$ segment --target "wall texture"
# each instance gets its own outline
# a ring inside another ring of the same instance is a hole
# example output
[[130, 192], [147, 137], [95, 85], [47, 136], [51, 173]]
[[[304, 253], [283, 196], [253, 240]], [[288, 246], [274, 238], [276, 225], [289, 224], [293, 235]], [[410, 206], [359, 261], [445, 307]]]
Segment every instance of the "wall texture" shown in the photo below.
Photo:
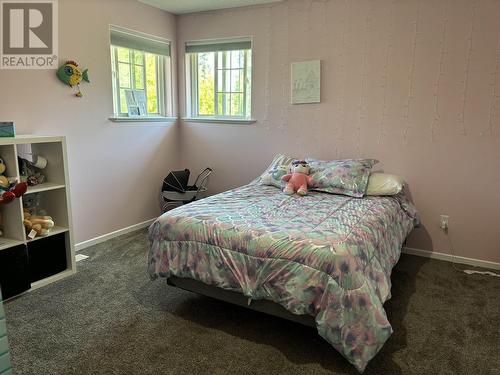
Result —
[[[212, 192], [216, 192], [247, 183], [262, 172], [276, 152], [285, 152], [298, 157], [309, 156], [323, 158], [375, 157], [381, 161], [380, 168], [407, 178], [415, 202], [421, 213], [423, 226], [411, 235], [407, 246], [441, 252], [451, 252], [450, 244], [438, 228], [439, 214], [450, 214], [450, 233], [457, 255], [500, 262], [499, 220], [500, 202], [497, 191], [500, 184], [500, 47], [500, 0], [417, 0], [393, 1], [386, 0], [332, 1], [292, 0], [278, 5], [239, 9], [181, 16], [177, 21], [179, 76], [184, 77], [183, 45], [188, 40], [252, 35], [254, 40], [253, 116], [259, 121], [253, 125], [200, 124], [183, 122], [180, 131], [183, 164], [198, 170], [208, 163], [217, 171], [211, 181]], [[322, 59], [322, 104], [290, 106], [290, 62], [309, 59]], [[185, 115], [184, 82], [181, 77], [179, 91], [181, 117]]]
[[[181, 16], [177, 18], [167, 13], [132, 0], [59, 0], [60, 60], [72, 58], [89, 68], [92, 83], [83, 85], [84, 97], [78, 100], [57, 80], [53, 71], [0, 71], [0, 121], [15, 121], [19, 134], [54, 134], [67, 136], [76, 242], [80, 242], [154, 217], [158, 214], [157, 193], [159, 183], [167, 171], [182, 165], [199, 171], [208, 163], [217, 170], [210, 184], [213, 193], [249, 182], [265, 168], [275, 153], [284, 152], [301, 157], [309, 155], [322, 158], [375, 157], [381, 160], [380, 168], [406, 177], [423, 220], [423, 226], [411, 235], [408, 246], [442, 252], [451, 252], [450, 245], [438, 228], [439, 214], [450, 214], [450, 232], [457, 255], [500, 262], [500, 243], [498, 235], [500, 200], [496, 192], [500, 182], [500, 39], [500, 0], [357, 0], [291, 0], [281, 4]], [[111, 123], [107, 118], [112, 114], [111, 75], [108, 36], [109, 23], [172, 39], [174, 71], [177, 39], [179, 58], [179, 107], [181, 116], [185, 115], [183, 45], [186, 40], [252, 35], [254, 39], [253, 115], [259, 121], [253, 125], [194, 124]], [[290, 106], [289, 62], [322, 59], [322, 104]]]
[[107, 118], [113, 114], [109, 37], [109, 23], [156, 35], [172, 40], [175, 61], [176, 20], [174, 16], [132, 0], [59, 0], [59, 50], [61, 63], [66, 59], [75, 59], [83, 67], [89, 69], [91, 84], [82, 84], [83, 98], [72, 97], [70, 88], [58, 81], [53, 70], [0, 70], [0, 121], [15, 121], [18, 134], [45, 134], [66, 135], [68, 144], [68, 153], [76, 243], [156, 217], [159, 213], [158, 192], [162, 177], [174, 166], [177, 153], [177, 124], [129, 123], [112, 123]]

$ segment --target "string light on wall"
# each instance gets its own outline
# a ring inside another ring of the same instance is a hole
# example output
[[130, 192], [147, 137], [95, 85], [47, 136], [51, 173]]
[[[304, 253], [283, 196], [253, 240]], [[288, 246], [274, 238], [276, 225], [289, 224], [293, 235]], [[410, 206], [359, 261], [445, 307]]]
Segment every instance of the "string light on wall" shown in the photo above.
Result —
[[462, 91], [461, 108], [461, 112], [458, 113], [458, 123], [462, 126], [461, 135], [467, 135], [467, 130], [465, 122], [466, 106], [467, 96], [469, 81], [469, 73], [472, 53], [473, 51], [473, 37], [475, 29], [475, 20], [476, 16], [477, 0], [473, 0], [471, 8], [471, 14], [470, 33], [467, 39], [468, 43], [464, 72], [464, 77], [461, 82], [463, 86]]
[[349, 15], [350, 11], [350, 6], [351, 2], [348, 0], [344, 0], [344, 9], [343, 13], [344, 15], [341, 21], [342, 28], [341, 37], [341, 49], [338, 55], [339, 65], [339, 83], [340, 94], [338, 100], [339, 123], [338, 140], [339, 142], [343, 141], [343, 129], [345, 121], [345, 88], [346, 84], [345, 63], [346, 58], [345, 57], [347, 50], [347, 45], [346, 41], [348, 32], [347, 19]]
[[489, 114], [488, 124], [488, 128], [486, 132], [481, 132], [481, 136], [487, 135], [492, 136], [494, 131], [497, 112], [497, 107], [496, 109], [497, 102], [500, 97], [500, 94], [497, 93], [497, 82], [498, 72], [500, 68], [500, 38], [499, 38], [496, 50], [496, 55], [494, 71], [491, 74], [491, 79], [490, 84], [492, 92], [491, 94]]
[[[295, 149], [298, 150], [298, 154], [303, 155], [304, 153], [304, 142], [305, 140], [302, 133], [301, 125], [311, 119], [306, 110], [302, 109], [303, 110], [296, 110], [293, 117], [294, 121], [294, 125], [300, 127], [294, 132], [295, 145]], [[310, 8], [311, 2], [309, 1], [305, 7], [303, 2], [296, 3], [290, 2], [289, 6], [292, 11], [295, 3], [298, 7], [294, 10], [302, 17], [308, 12]], [[300, 33], [303, 35], [309, 35], [309, 16], [300, 19], [303, 21], [302, 24], [298, 22], [294, 25], [297, 30], [301, 25]]]
[[358, 106], [358, 119], [355, 131], [356, 133], [356, 150], [358, 155], [362, 154], [361, 153], [361, 124], [365, 117], [366, 108], [368, 73], [368, 50], [372, 27], [371, 23], [372, 23], [373, 6], [374, 4], [373, 0], [371, 0], [369, 6], [365, 20], [365, 32], [363, 49], [362, 62], [362, 67], [360, 89], [360, 98]]
[[394, 9], [396, 5], [396, 0], [394, 0], [391, 4], [388, 17], [389, 21], [387, 41], [383, 71], [382, 76], [382, 82], [381, 86], [383, 91], [383, 99], [382, 110], [378, 128], [379, 128], [378, 143], [381, 145], [386, 134], [385, 131], [385, 124], [387, 120], [388, 114], [387, 98], [388, 92], [388, 72], [392, 54], [394, 37], [394, 18], [393, 20]]
[[[306, 7], [307, 17], [307, 33], [309, 41], [308, 44], [308, 55], [311, 56], [317, 55], [317, 48], [315, 44], [315, 40], [319, 42], [321, 54], [326, 53], [327, 47], [325, 33], [327, 23], [326, 20], [326, 0], [309, 0]], [[312, 132], [314, 139], [314, 144], [319, 146], [321, 148], [323, 138], [323, 133], [325, 129], [322, 122], [322, 107], [318, 102], [314, 107], [312, 126], [314, 126], [314, 131]], [[321, 6], [322, 10], [319, 25], [317, 22], [314, 12], [317, 6]], [[324, 79], [323, 81], [321, 90], [325, 90]], [[324, 56], [320, 56], [320, 60], [324, 60]], [[317, 26], [316, 31], [313, 26]], [[317, 152], [321, 152], [321, 150], [317, 150]]]
[[412, 54], [410, 67], [408, 77], [409, 80], [408, 85], [408, 95], [406, 103], [404, 106], [403, 122], [405, 123], [405, 127], [403, 130], [403, 139], [405, 144], [407, 143], [409, 130], [412, 128], [410, 121], [410, 111], [411, 105], [414, 95], [414, 76], [416, 61], [416, 50], [418, 41], [420, 34], [420, 22], [421, 4], [421, 0], [419, 0], [417, 4], [417, 9], [416, 20], [412, 24], [414, 25], [414, 29], [412, 47]]
[[272, 45], [272, 34], [273, 32], [271, 14], [271, 10], [270, 6], [267, 10], [267, 14], [266, 31], [265, 38], [267, 42], [266, 45], [266, 55], [268, 58], [266, 65], [265, 77], [264, 100], [264, 117], [263, 122], [265, 130], [270, 130], [270, 118], [271, 96], [271, 88], [270, 90], [271, 81]]
[[288, 119], [289, 103], [290, 92], [288, 88], [290, 87], [290, 73], [289, 66], [290, 68], [289, 45], [289, 21], [290, 23], [289, 7], [287, 4], [284, 8], [286, 13], [284, 22], [283, 33], [286, 37], [285, 48], [284, 54], [285, 58], [281, 65], [280, 74], [281, 72], [281, 85], [282, 103], [282, 107], [280, 113], [280, 120], [278, 126], [278, 130], [282, 132], [286, 132], [287, 128]]
[[[329, 38], [328, 25], [328, 1], [323, 1], [322, 3], [321, 36], [321, 50], [323, 54], [321, 58], [323, 60], [328, 61], [327, 57], [329, 52], [328, 43]], [[329, 138], [327, 134], [324, 134], [329, 130], [327, 126], [328, 122], [328, 118], [327, 106], [322, 106], [318, 105], [318, 114], [320, 119], [321, 127], [322, 138], [320, 141], [320, 151], [323, 156], [323, 147], [327, 145], [327, 152], [330, 153], [330, 145], [324, 142], [324, 140]], [[324, 93], [328, 88], [328, 84], [326, 80], [323, 80], [322, 84], [323, 88], [322, 89]]]
[[[312, 0], [308, 0], [305, 9], [303, 13], [307, 15], [306, 20], [306, 33], [308, 42], [307, 45], [307, 55], [312, 56], [317, 53], [315, 48], [315, 43], [318, 39], [316, 35], [314, 35], [313, 25], [315, 25], [316, 21], [312, 19], [313, 15], [313, 7], [316, 1]], [[313, 144], [317, 145], [321, 144], [321, 127], [319, 112], [320, 106], [319, 104], [314, 106], [314, 110], [311, 114], [311, 127], [313, 127], [311, 134], [313, 138]]]
[[440, 52], [439, 57], [438, 70], [434, 87], [434, 92], [433, 96], [434, 100], [434, 105], [433, 118], [431, 124], [431, 142], [435, 140], [435, 136], [440, 123], [439, 100], [440, 93], [441, 89], [441, 85], [442, 77], [444, 76], [443, 69], [445, 57], [447, 54], [446, 47], [449, 18], [448, 17], [450, 5], [450, 0], [445, 3], [443, 14], [443, 22], [441, 36], [439, 44], [440, 46]]
[[[317, 132], [318, 142], [320, 146], [320, 152], [323, 156], [323, 149], [326, 148], [326, 154], [329, 158], [332, 154], [339, 158], [339, 150], [338, 146], [340, 138], [339, 121], [331, 121], [335, 114], [338, 113], [339, 102], [343, 103], [343, 100], [338, 100], [337, 104], [333, 106], [329, 105], [316, 105], [316, 112], [317, 122], [319, 128]], [[320, 14], [322, 14], [320, 26], [320, 59], [322, 62], [322, 70], [326, 62], [332, 61], [332, 67], [336, 66], [333, 62], [338, 61], [342, 62], [342, 52], [337, 54], [339, 59], [331, 58], [333, 46], [329, 44], [333, 41], [334, 46], [343, 45], [342, 39], [345, 35], [345, 20], [341, 26], [342, 33], [341, 36], [341, 43], [336, 44], [331, 36], [334, 32], [329, 30], [329, 26], [334, 25], [334, 22], [329, 22], [329, 5], [333, 2], [330, 0], [312, 0], [308, 5], [320, 4], [322, 5]], [[328, 81], [323, 79], [321, 83], [321, 87], [322, 95], [328, 88]], [[323, 141], [327, 139], [335, 139], [334, 143]], [[339, 69], [338, 75], [340, 78], [341, 72]], [[346, 2], [344, 2], [344, 11], [346, 6]], [[333, 72], [334, 77], [336, 72]]]

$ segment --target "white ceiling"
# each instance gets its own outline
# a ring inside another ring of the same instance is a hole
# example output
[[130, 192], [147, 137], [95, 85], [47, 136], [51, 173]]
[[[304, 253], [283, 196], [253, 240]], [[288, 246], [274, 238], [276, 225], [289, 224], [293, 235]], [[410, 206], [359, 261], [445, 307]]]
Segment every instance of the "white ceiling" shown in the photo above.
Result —
[[141, 2], [167, 11], [176, 14], [199, 12], [212, 10], [232, 8], [255, 5], [279, 2], [283, 0], [138, 0]]

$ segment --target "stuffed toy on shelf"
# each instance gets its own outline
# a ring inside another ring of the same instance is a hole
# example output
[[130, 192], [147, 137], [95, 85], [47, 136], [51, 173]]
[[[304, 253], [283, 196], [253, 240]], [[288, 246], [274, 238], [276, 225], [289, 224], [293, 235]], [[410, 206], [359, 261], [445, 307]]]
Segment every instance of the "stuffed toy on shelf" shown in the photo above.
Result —
[[43, 216], [31, 215], [28, 209], [26, 207], [23, 211], [23, 223], [29, 238], [34, 238], [37, 236], [47, 236], [55, 225], [52, 217], [48, 216]]
[[309, 176], [310, 168], [307, 162], [303, 160], [299, 161], [295, 160], [297, 161], [293, 161], [290, 167], [290, 173], [283, 176], [281, 180], [287, 183], [283, 191], [285, 194], [290, 195], [296, 193], [301, 196], [305, 196], [308, 191], [308, 187], [312, 187], [313, 183], [313, 180], [311, 176]]
[[47, 161], [45, 158], [38, 155], [31, 155], [32, 161], [28, 160], [24, 158], [18, 157], [18, 161], [19, 165], [21, 181], [26, 181], [29, 186], [35, 186], [44, 183], [46, 179], [45, 175], [41, 172], [47, 165]]
[[6, 168], [4, 161], [0, 157], [0, 203], [4, 203], [4, 204], [12, 202], [14, 199], [19, 198], [26, 192], [28, 187], [26, 182], [22, 182], [18, 183], [17, 180], [13, 180], [8, 178], [4, 175]]
[[23, 223], [25, 227], [28, 238], [32, 239], [36, 237], [42, 237], [48, 235], [55, 224], [52, 217], [47, 215], [47, 211], [40, 207], [40, 193], [35, 193], [29, 195], [23, 199]]

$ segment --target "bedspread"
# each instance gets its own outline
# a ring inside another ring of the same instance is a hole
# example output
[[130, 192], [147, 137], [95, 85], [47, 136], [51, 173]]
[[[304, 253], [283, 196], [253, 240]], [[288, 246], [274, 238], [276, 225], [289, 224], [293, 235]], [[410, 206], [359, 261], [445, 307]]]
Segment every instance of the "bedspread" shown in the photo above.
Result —
[[239, 292], [252, 299], [268, 299], [280, 304], [293, 314], [308, 314], [315, 317], [318, 333], [333, 346], [360, 371], [364, 370], [368, 362], [380, 349], [393, 331], [382, 304], [390, 297], [390, 274], [399, 257], [403, 242], [414, 226], [416, 215], [414, 207], [403, 195], [396, 197], [372, 197], [358, 198], [315, 192], [303, 197], [285, 195], [277, 188], [254, 183], [171, 210], [158, 218], [149, 229], [151, 245], [149, 256], [149, 272], [152, 278], [173, 275], [193, 279], [228, 290]]

